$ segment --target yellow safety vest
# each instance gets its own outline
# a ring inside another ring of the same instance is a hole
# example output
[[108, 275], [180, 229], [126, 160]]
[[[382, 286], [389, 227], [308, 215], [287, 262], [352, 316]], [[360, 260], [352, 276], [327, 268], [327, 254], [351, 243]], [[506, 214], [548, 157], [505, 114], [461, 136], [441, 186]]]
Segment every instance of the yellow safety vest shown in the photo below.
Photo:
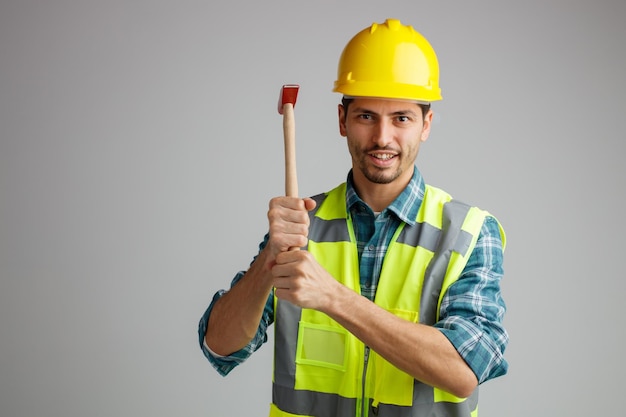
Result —
[[[400, 417], [437, 416], [477, 416], [478, 388], [468, 399], [461, 398], [419, 382], [384, 359], [324, 313], [310, 309], [302, 309], [290, 303], [275, 298], [275, 349], [272, 405], [269, 417], [365, 417], [370, 415]], [[432, 325], [437, 321], [440, 304], [445, 291], [461, 274], [474, 247], [487, 212], [453, 200], [446, 192], [426, 185], [425, 195], [413, 227], [403, 223], [394, 234], [383, 263], [375, 300], [376, 304], [407, 321]], [[308, 249], [325, 269], [342, 284], [360, 294], [359, 264], [356, 241], [350, 216], [346, 211], [346, 183], [329, 192], [315, 197], [319, 205], [311, 215]], [[505, 233], [500, 228], [503, 241]]]

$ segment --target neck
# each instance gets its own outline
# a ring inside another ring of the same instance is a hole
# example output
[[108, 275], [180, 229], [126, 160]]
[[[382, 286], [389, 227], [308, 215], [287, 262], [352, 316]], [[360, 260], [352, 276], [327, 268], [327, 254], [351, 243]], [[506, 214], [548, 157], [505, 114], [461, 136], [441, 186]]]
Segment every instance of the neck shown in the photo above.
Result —
[[362, 200], [375, 212], [381, 212], [391, 204], [404, 190], [412, 178], [412, 172], [405, 178], [399, 177], [390, 183], [382, 184], [372, 182], [359, 173], [354, 171], [353, 176], [354, 186], [357, 193]]

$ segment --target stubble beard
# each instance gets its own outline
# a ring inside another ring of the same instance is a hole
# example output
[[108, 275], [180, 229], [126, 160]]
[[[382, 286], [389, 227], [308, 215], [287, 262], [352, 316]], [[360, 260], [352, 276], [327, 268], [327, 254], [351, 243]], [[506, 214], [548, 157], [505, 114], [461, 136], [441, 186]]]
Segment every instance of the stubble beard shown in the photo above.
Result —
[[[359, 169], [363, 174], [366, 179], [373, 183], [378, 184], [387, 184], [391, 183], [399, 177], [401, 176], [402, 172], [401, 163], [398, 168], [378, 168], [370, 165], [367, 161], [368, 157], [366, 153], [364, 153], [359, 162]], [[397, 158], [401, 157], [398, 154]]]

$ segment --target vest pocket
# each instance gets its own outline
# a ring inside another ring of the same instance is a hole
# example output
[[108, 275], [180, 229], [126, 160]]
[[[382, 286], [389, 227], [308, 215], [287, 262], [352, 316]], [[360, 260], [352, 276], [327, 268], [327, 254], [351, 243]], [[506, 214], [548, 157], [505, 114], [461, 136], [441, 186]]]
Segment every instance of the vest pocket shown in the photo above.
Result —
[[346, 371], [348, 340], [347, 332], [343, 329], [335, 327], [303, 322], [301, 321], [299, 325], [296, 359], [296, 364], [307, 365], [312, 365], [329, 368], [341, 371]]

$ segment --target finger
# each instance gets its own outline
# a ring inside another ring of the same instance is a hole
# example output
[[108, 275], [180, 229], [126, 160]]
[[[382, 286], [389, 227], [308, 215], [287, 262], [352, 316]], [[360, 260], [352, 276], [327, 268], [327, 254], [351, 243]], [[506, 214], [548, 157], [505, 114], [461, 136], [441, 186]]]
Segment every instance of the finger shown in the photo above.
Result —
[[300, 211], [306, 210], [306, 204], [303, 199], [295, 197], [276, 197], [270, 200], [270, 209], [277, 208], [283, 208]]
[[287, 290], [291, 288], [290, 284], [290, 280], [287, 278], [275, 278], [273, 282], [273, 286], [277, 289]]
[[[298, 252], [287, 251], [277, 254], [276, 259], [276, 267], [280, 267], [281, 271], [289, 265], [300, 261], [304, 255]], [[294, 265], [290, 265], [293, 267]]]
[[313, 210], [316, 206], [316, 201], [310, 198], [304, 198], [303, 201], [304, 205], [306, 210], [309, 211]]
[[270, 224], [283, 228], [287, 231], [291, 231], [299, 233], [306, 232], [309, 226], [309, 217], [307, 212], [288, 209], [282, 207], [271, 209], [268, 213], [268, 217]]
[[307, 242], [307, 236], [300, 234], [282, 233], [270, 228], [270, 240], [268, 245], [270, 246], [272, 253], [274, 257], [281, 253], [285, 252], [294, 247], [300, 248], [306, 246]]
[[280, 299], [288, 301], [291, 301], [291, 294], [289, 290], [288, 289], [276, 288], [274, 293], [277, 298]]

